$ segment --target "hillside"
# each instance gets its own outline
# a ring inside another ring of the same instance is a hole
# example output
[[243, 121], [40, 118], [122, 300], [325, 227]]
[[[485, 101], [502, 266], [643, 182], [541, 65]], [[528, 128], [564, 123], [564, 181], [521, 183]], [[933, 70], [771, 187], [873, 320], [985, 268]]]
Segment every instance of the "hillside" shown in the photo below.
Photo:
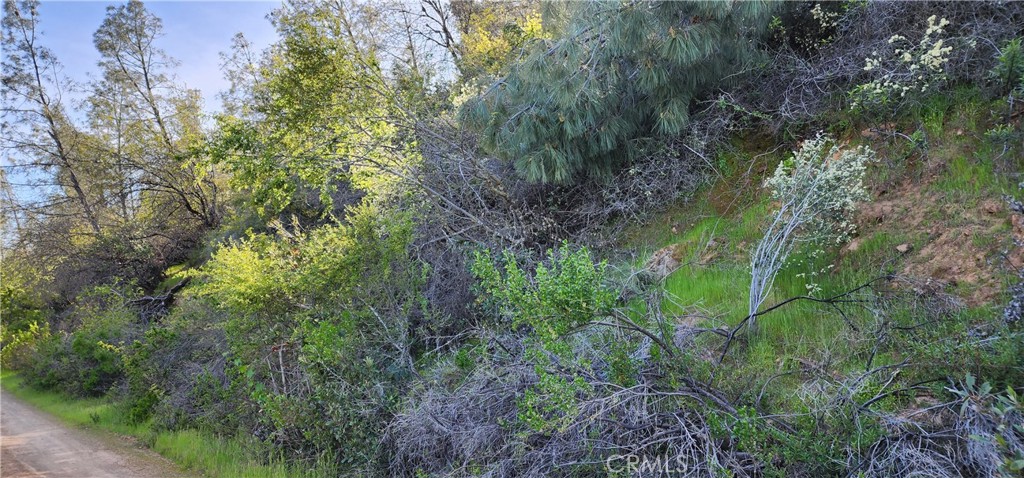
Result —
[[[206, 114], [198, 94], [175, 76], [177, 62], [160, 49], [163, 21], [139, 0], [109, 8], [93, 39], [101, 60], [86, 78], [68, 78], [47, 44], [36, 2], [4, 2], [5, 174], [0, 355], [6, 386], [91, 426], [134, 436], [181, 465], [204, 475], [374, 476], [751, 477], [1023, 476], [1024, 468], [1024, 109], [1024, 4], [1015, 2], [479, 2], [341, 2], [289, 1], [269, 17], [279, 41], [262, 52], [238, 34], [218, 71], [230, 84], [219, 113]], [[20, 180], [41, 185], [27, 195]]]

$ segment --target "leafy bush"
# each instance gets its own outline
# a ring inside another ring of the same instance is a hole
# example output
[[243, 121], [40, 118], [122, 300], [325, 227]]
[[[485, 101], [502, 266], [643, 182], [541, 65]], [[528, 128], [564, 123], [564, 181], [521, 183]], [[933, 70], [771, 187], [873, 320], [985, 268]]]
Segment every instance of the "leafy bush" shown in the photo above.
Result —
[[0, 308], [3, 312], [3, 321], [0, 325], [6, 333], [12, 334], [25, 330], [32, 324], [42, 321], [46, 316], [40, 300], [23, 287], [11, 285], [12, 279], [8, 274], [2, 274], [2, 279], [5, 283], [0, 290]]
[[31, 365], [39, 344], [49, 339], [50, 334], [48, 298], [46, 284], [51, 280], [45, 270], [34, 267], [30, 257], [16, 251], [10, 251], [5, 249], [0, 254], [0, 367], [7, 369], [22, 369]]
[[36, 358], [35, 355], [40, 344], [50, 339], [50, 329], [49, 324], [45, 322], [40, 326], [38, 322], [34, 321], [29, 324], [27, 329], [10, 331], [0, 323], [0, 339], [4, 345], [0, 353], [0, 368], [18, 370], [29, 367]]
[[280, 236], [251, 235], [248, 239], [223, 246], [197, 274], [196, 296], [218, 306], [227, 318], [219, 325], [225, 330], [230, 358], [228, 373], [259, 414], [255, 417], [258, 436], [299, 456], [313, 457], [343, 449], [337, 461], [353, 470], [364, 470], [375, 455], [375, 441], [394, 403], [399, 385], [412, 371], [412, 320], [428, 323], [430, 314], [420, 299], [424, 270], [410, 256], [411, 222], [401, 214], [381, 215], [376, 207], [365, 203], [349, 210], [348, 225], [328, 225], [309, 232], [280, 232]]
[[574, 353], [571, 335], [590, 323], [610, 314], [617, 296], [607, 284], [605, 262], [594, 264], [588, 249], [584, 247], [572, 252], [566, 242], [559, 250], [549, 250], [546, 264], [538, 264], [531, 278], [507, 250], [503, 255], [501, 268], [496, 267], [487, 251], [477, 253], [472, 270], [480, 282], [480, 289], [500, 315], [517, 327], [526, 327], [530, 331], [526, 345], [526, 358], [532, 362], [539, 381], [521, 397], [519, 419], [537, 432], [560, 428], [576, 416], [578, 395], [589, 393], [590, 387], [580, 374], [574, 377], [550, 371], [556, 369], [590, 368], [588, 362]]
[[107, 392], [124, 376], [120, 349], [132, 341], [141, 328], [137, 323], [137, 314], [125, 304], [126, 295], [136, 293], [130, 287], [116, 286], [98, 286], [85, 292], [76, 299], [68, 318], [72, 326], [70, 330], [54, 332], [47, 337], [43, 335], [37, 345], [37, 353], [31, 365], [23, 371], [27, 382], [40, 387], [57, 389], [73, 395], [84, 396], [98, 396]]
[[532, 277], [528, 277], [511, 252], [506, 250], [502, 256], [502, 265], [500, 270], [491, 260], [489, 251], [477, 252], [472, 269], [480, 283], [481, 290], [503, 316], [515, 326], [528, 326], [541, 341], [546, 342], [557, 340], [576, 328], [594, 319], [608, 314], [614, 304], [615, 294], [605, 285], [607, 262], [595, 264], [591, 258], [590, 252], [585, 246], [571, 252], [566, 242], [559, 250], [548, 250], [548, 264], [538, 264]]

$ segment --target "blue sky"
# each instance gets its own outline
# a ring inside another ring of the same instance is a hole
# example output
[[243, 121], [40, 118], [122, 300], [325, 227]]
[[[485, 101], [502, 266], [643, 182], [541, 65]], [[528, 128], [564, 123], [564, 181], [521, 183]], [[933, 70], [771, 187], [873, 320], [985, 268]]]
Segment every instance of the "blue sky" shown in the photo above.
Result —
[[[216, 96], [217, 92], [228, 87], [219, 70], [219, 53], [229, 49], [231, 40], [235, 33], [242, 31], [259, 51], [270, 45], [276, 38], [276, 33], [266, 17], [281, 2], [267, 1], [152, 1], [145, 2], [148, 9], [163, 20], [164, 36], [158, 40], [158, 46], [181, 63], [174, 73], [191, 88], [199, 88], [204, 95], [206, 111], [220, 110], [220, 102]], [[107, 6], [122, 2], [96, 2], [42, 1], [40, 15], [44, 44], [54, 52], [65, 68], [65, 74], [76, 80], [84, 80], [96, 74], [99, 57], [92, 43], [92, 36], [103, 20]]]
[[[266, 16], [280, 5], [280, 1], [147, 1], [146, 8], [163, 20], [163, 36], [157, 40], [157, 46], [180, 62], [174, 74], [189, 87], [199, 89], [203, 94], [205, 111], [212, 113], [222, 109], [217, 93], [229, 86], [220, 71], [220, 53], [228, 50], [235, 32], [243, 32], [258, 52], [271, 44], [277, 39], [276, 33]], [[104, 19], [107, 6], [120, 4], [125, 2], [63, 1], [51, 1], [43, 0], [39, 8], [42, 43], [52, 50], [64, 67], [64, 75], [83, 83], [97, 76], [99, 55], [93, 45], [92, 36]], [[9, 177], [17, 197], [28, 200], [42, 199], [43, 189], [27, 185], [29, 179], [24, 170], [10, 171]], [[84, 99], [84, 91], [69, 95], [76, 99]]]

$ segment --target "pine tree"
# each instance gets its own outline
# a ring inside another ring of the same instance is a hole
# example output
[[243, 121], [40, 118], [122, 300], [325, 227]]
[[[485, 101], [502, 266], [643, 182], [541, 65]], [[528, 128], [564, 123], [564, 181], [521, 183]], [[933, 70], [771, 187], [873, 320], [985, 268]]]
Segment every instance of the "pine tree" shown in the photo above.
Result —
[[545, 13], [545, 29], [553, 30], [553, 40], [542, 39], [531, 44], [506, 76], [489, 87], [481, 96], [465, 105], [462, 114], [463, 121], [481, 131], [484, 147], [501, 158], [513, 161], [517, 169], [530, 181], [564, 183], [577, 178], [580, 174], [603, 175], [632, 156], [633, 140], [654, 134], [678, 134], [688, 123], [691, 102], [739, 69], [752, 51], [752, 38], [768, 21], [771, 5], [763, 1], [738, 2], [710, 1], [626, 2], [568, 2], [551, 4]]

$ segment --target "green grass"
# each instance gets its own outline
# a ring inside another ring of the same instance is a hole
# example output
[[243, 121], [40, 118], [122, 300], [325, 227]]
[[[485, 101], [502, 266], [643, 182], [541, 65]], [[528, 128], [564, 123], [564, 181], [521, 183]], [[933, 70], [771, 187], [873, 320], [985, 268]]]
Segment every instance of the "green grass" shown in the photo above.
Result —
[[[806, 250], [798, 250], [777, 277], [771, 296], [762, 306], [762, 310], [788, 298], [805, 294], [809, 280], [820, 285], [819, 298], [844, 292], [890, 272], [900, 272], [907, 258], [895, 249], [905, 242], [918, 252], [928, 243], [931, 226], [960, 227], [964, 217], [956, 212], [977, 206], [979, 201], [1013, 190], [1010, 175], [1002, 174], [977, 132], [987, 121], [988, 108], [974, 92], [965, 90], [949, 97], [937, 98], [895, 129], [904, 131], [923, 130], [929, 141], [925, 150], [909, 151], [910, 144], [901, 139], [878, 150], [888, 162], [869, 171], [869, 183], [884, 191], [917, 183], [938, 196], [934, 204], [905, 203], [904, 207], [924, 207], [925, 221], [915, 229], [894, 222], [863, 227], [854, 250], [828, 249], [821, 258], [812, 259]], [[635, 229], [625, 245], [639, 251], [640, 263], [656, 250], [674, 244], [683, 266], [664, 280], [664, 290], [675, 298], [664, 304], [668, 316], [693, 314], [695, 308], [710, 318], [697, 325], [706, 327], [733, 326], [747, 315], [750, 251], [756, 247], [773, 207], [757, 186], [759, 180], [737, 177], [734, 173], [748, 168], [732, 166], [745, 160], [739, 156], [718, 159], [724, 176], [697, 194], [692, 201], [677, 205], [659, 217]], [[754, 383], [772, 382], [762, 392], [781, 409], [799, 410], [791, 390], [803, 383], [800, 371], [808, 363], [821, 364], [834, 374], [861, 373], [870, 354], [874, 366], [904, 360], [908, 347], [887, 343], [875, 350], [871, 333], [876, 319], [866, 307], [849, 306], [845, 309], [856, 330], [850, 328], [832, 308], [807, 301], [795, 301], [758, 318], [758, 332], [745, 335], [733, 345], [720, 368], [707, 363], [698, 367], [713, 368], [717, 386], [743, 394]], [[693, 349], [704, 360], [719, 353], [723, 340], [715, 334], [702, 334]], [[722, 208], [731, 195], [720, 193], [740, 186], [746, 187], [734, 208]], [[889, 312], [893, 318], [916, 313], [914, 304], [894, 305]], [[985, 322], [968, 311], [946, 318], [955, 323]], [[976, 245], [996, 248], [998, 241], [983, 234], [970, 238]], [[879, 148], [886, 139], [867, 140], [856, 136], [845, 139]], [[928, 343], [954, 342], [955, 336], [941, 335], [928, 339]], [[929, 377], [929, 367], [908, 371]], [[870, 124], [850, 129], [853, 136]], [[823, 270], [827, 271], [811, 278], [806, 273]], [[760, 170], [769, 172], [773, 165], [768, 163]], [[991, 310], [980, 316], [991, 317]], [[786, 370], [790, 375], [776, 376]]]
[[1005, 175], [996, 175], [990, 162], [973, 161], [964, 156], [958, 156], [951, 159], [947, 164], [946, 172], [936, 183], [936, 187], [954, 199], [976, 199], [980, 197], [986, 197], [1001, 190], [1008, 190], [1009, 182]]
[[306, 477], [329, 476], [322, 467], [304, 468], [286, 465], [276, 459], [264, 464], [251, 458], [250, 448], [242, 441], [236, 438], [226, 438], [196, 430], [154, 431], [149, 424], [131, 425], [124, 422], [122, 412], [118, 404], [104, 398], [70, 398], [62, 394], [49, 391], [40, 391], [24, 385], [22, 379], [15, 373], [6, 370], [0, 376], [0, 385], [20, 399], [72, 426], [89, 430], [98, 433], [109, 433], [134, 437], [157, 452], [188, 470], [204, 476], [221, 477], [269, 478], [286, 476], [293, 477]]
[[[1014, 190], [1012, 175], [998, 172], [995, 158], [1001, 149], [985, 138], [983, 132], [997, 119], [990, 117], [994, 105], [981, 99], [976, 89], [959, 89], [950, 96], [938, 96], [923, 114], [924, 125], [931, 139], [930, 156], [945, 166], [939, 177], [932, 185], [932, 189], [944, 193], [949, 200], [962, 203], [966, 201], [973, 206], [980, 199], [998, 196]], [[1002, 158], [1004, 162], [1012, 162], [1012, 151], [1008, 158]]]
[[92, 429], [100, 429], [115, 433], [132, 435], [136, 428], [123, 423], [119, 420], [119, 413], [111, 403], [101, 398], [93, 398], [71, 399], [61, 394], [36, 390], [25, 385], [20, 377], [15, 372], [5, 371], [0, 376], [0, 384], [7, 390], [17, 397], [73, 426]]
[[[700, 218], [690, 223], [685, 216], [677, 216], [675, 221], [659, 221], [645, 237], [657, 237], [660, 243], [678, 244], [682, 251], [682, 267], [665, 279], [664, 288], [674, 299], [664, 305], [667, 314], [683, 314], [691, 307], [696, 307], [713, 317], [705, 326], [734, 325], [746, 317], [749, 294], [749, 255], [759, 239], [770, 211], [769, 202], [761, 200], [734, 214], [723, 216], [714, 214], [706, 202], [690, 203], [690, 218]], [[780, 356], [812, 354], [819, 345], [829, 341], [842, 332], [846, 325], [837, 315], [817, 303], [797, 301], [758, 318], [758, 334], [751, 338], [747, 355], [739, 360], [755, 368], [769, 366]], [[793, 264], [783, 269], [777, 276], [771, 297], [761, 308], [767, 307], [793, 296], [806, 295], [810, 272], [828, 268], [828, 259], [811, 260], [805, 251], [794, 255]], [[838, 293], [872, 276], [862, 267], [867, 260], [851, 253], [847, 267], [820, 274], [812, 279], [822, 287], [822, 294]], [[865, 241], [861, 255], [866, 256], [878, 250], [895, 246], [903, 237], [874, 237]], [[674, 236], [658, 229], [680, 220], [688, 227]], [[703, 265], [701, 259], [713, 251], [715, 260]]]

